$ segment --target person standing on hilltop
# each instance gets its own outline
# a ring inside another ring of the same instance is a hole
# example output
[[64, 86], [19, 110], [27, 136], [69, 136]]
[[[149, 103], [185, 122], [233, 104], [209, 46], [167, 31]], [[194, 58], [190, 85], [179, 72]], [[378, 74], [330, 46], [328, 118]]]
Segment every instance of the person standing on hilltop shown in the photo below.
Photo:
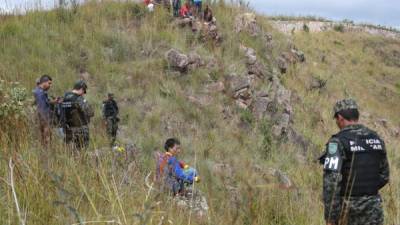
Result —
[[200, 16], [201, 18], [202, 6], [202, 0], [193, 0], [194, 7], [195, 11], [194, 9], [194, 15], [195, 13], [196, 17]]
[[207, 4], [203, 13], [203, 18], [204, 22], [209, 23], [211, 23], [213, 20], [213, 14], [211, 9], [208, 4]]
[[36, 87], [33, 92], [35, 100], [35, 104], [37, 105], [37, 111], [41, 137], [41, 144], [47, 148], [51, 140], [51, 134], [52, 112], [51, 108], [53, 104], [56, 104], [56, 102], [49, 99], [48, 95], [48, 91], [52, 85], [52, 78], [48, 75], [43, 75], [36, 81]]
[[106, 125], [107, 133], [111, 141], [111, 146], [113, 146], [116, 140], [116, 136], [117, 136], [119, 117], [118, 119], [119, 109], [117, 103], [114, 99], [114, 94], [110, 93], [108, 93], [108, 99], [104, 101], [103, 102], [103, 109], [102, 107], [103, 118], [105, 121]]
[[173, 14], [174, 17], [179, 17], [179, 13], [181, 6], [181, 0], [172, 0]]
[[67, 144], [72, 142], [75, 149], [79, 150], [88, 147], [90, 138], [89, 137], [89, 128], [90, 118], [94, 116], [94, 112], [91, 107], [83, 96], [86, 94], [87, 88], [86, 84], [83, 80], [79, 80], [81, 81], [76, 82], [72, 91], [65, 93], [63, 102], [62, 103], [62, 122], [65, 136], [65, 140]]
[[334, 116], [337, 126], [341, 129], [338, 133], [332, 136], [326, 145], [326, 151], [320, 159], [321, 164], [323, 164], [323, 199], [325, 210], [324, 216], [327, 225], [382, 225], [384, 220], [382, 201], [378, 191], [389, 182], [389, 169], [385, 145], [384, 141], [379, 137], [377, 133], [358, 123], [359, 115], [357, 103], [352, 99], [344, 99], [336, 103], [334, 107]]

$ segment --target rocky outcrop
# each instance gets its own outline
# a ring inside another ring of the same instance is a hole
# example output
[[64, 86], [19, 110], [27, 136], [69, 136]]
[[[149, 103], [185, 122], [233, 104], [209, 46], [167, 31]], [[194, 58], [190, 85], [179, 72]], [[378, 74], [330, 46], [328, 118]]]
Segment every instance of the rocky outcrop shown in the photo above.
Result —
[[251, 104], [252, 98], [252, 92], [250, 88], [251, 84], [251, 81], [250, 77], [246, 76], [239, 76], [235, 74], [231, 74], [226, 77], [226, 81], [224, 82], [228, 83], [229, 91], [229, 95], [234, 99], [235, 99], [237, 105], [241, 108], [246, 108]]
[[245, 32], [249, 33], [252, 36], [257, 36], [261, 33], [261, 29], [256, 20], [256, 15], [253, 13], [244, 13], [237, 16], [236, 16], [234, 25], [235, 27], [234, 28], [236, 33]]
[[184, 54], [179, 51], [175, 49], [169, 49], [165, 54], [165, 58], [170, 68], [177, 71], [181, 73], [185, 73], [189, 70], [194, 70], [200, 67], [205, 66], [205, 62], [202, 59], [198, 54], [194, 52], [190, 52], [188, 55]]
[[266, 74], [266, 69], [264, 65], [257, 59], [256, 53], [254, 49], [241, 45], [240, 47], [243, 52], [244, 52], [246, 59], [246, 63], [247, 71], [249, 75], [254, 75], [261, 79], [265, 77], [267, 73]]
[[281, 54], [276, 60], [277, 67], [278, 67], [281, 73], [286, 73], [289, 65], [300, 63], [302, 63], [306, 61], [305, 54], [301, 51], [296, 48], [297, 47], [293, 47], [288, 51], [282, 52]]
[[400, 32], [395, 31], [377, 27], [364, 25], [358, 25], [351, 23], [336, 22], [322, 21], [271, 21], [272, 25], [277, 29], [282, 32], [288, 34], [295, 32], [299, 32], [304, 31], [304, 27], [307, 27], [308, 32], [322, 32], [327, 31], [338, 30], [338, 27], [341, 27], [341, 31], [346, 32], [362, 32], [367, 33], [373, 35], [382, 36], [388, 38], [400, 38]]
[[189, 58], [184, 54], [175, 49], [170, 49], [170, 50], [166, 52], [165, 57], [170, 67], [181, 72], [186, 72], [188, 68], [189, 62]]

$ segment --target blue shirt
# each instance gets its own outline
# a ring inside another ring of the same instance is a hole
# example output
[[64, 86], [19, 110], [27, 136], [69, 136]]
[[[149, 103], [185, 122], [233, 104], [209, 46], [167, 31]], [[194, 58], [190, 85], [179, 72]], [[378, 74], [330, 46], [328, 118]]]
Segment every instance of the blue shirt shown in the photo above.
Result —
[[186, 174], [182, 168], [181, 167], [179, 161], [176, 159], [177, 158], [173, 156], [169, 158], [168, 163], [169, 168], [173, 169], [172, 170], [171, 172], [175, 175], [176, 178], [185, 181], [183, 182], [187, 182], [192, 183], [194, 177]]
[[34, 95], [37, 106], [37, 110], [41, 119], [48, 121], [50, 120], [50, 105], [48, 96], [47, 91], [46, 91], [39, 87], [36, 87], [33, 93]]

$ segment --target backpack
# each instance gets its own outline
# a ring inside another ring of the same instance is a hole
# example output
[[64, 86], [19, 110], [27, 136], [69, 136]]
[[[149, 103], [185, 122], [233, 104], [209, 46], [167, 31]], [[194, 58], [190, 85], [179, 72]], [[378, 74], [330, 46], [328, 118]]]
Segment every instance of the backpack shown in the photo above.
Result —
[[164, 175], [166, 171], [165, 170], [167, 167], [168, 161], [171, 156], [172, 156], [170, 153], [166, 152], [167, 153], [156, 152], [156, 155], [155, 153], [157, 163], [156, 164], [156, 180], [160, 181], [161, 179]]

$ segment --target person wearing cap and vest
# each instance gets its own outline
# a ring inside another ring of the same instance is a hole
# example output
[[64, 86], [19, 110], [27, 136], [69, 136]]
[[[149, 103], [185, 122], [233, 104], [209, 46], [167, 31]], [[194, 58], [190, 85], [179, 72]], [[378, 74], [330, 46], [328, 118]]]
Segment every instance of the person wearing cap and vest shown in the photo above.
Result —
[[384, 218], [381, 198], [378, 191], [389, 182], [389, 169], [385, 145], [384, 141], [379, 136], [377, 133], [358, 123], [359, 115], [357, 103], [352, 99], [344, 99], [336, 103], [333, 110], [334, 117], [337, 125], [340, 129], [338, 133], [332, 136], [326, 145], [326, 152], [321, 156], [320, 161], [323, 166], [323, 191], [324, 213], [325, 220], [327, 225], [382, 225]]
[[103, 100], [103, 106], [102, 110], [103, 114], [103, 118], [106, 124], [107, 133], [110, 138], [111, 144], [111, 146], [113, 146], [116, 140], [116, 136], [117, 136], [119, 117], [118, 119], [119, 109], [117, 103], [114, 99], [114, 95], [112, 93], [108, 93], [108, 99], [104, 101]]
[[72, 143], [74, 148], [78, 150], [88, 147], [89, 143], [89, 128], [90, 118], [94, 116], [94, 112], [92, 108], [84, 97], [83, 97], [86, 93], [88, 87], [84, 81], [80, 80], [81, 81], [76, 82], [72, 91], [65, 93], [63, 102], [62, 103], [62, 120], [65, 136], [65, 140], [67, 144]]

